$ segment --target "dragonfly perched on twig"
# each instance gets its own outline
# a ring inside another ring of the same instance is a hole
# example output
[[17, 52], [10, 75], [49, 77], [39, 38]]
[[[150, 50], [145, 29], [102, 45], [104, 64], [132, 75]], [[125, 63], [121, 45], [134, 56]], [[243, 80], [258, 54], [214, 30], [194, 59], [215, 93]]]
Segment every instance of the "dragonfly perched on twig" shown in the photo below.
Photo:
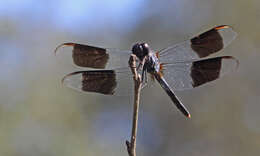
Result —
[[226, 47], [237, 35], [229, 25], [222, 25], [221, 26], [217, 26], [201, 34], [183, 42], [174, 45], [159, 51], [153, 51], [147, 43], [138, 43], [133, 46], [131, 50], [121, 50], [109, 48], [103, 48], [75, 43], [64, 43], [58, 46], [55, 50], [56, 55], [60, 49], [60, 48], [65, 49], [64, 47], [73, 47], [69, 51], [70, 55], [66, 57], [72, 60], [72, 63], [77, 66], [82, 68], [94, 68], [91, 70], [82, 70], [70, 73], [63, 78], [62, 82], [70, 88], [84, 92], [91, 92], [109, 95], [116, 95], [122, 92], [126, 79], [130, 80], [131, 76], [130, 70], [128, 66], [128, 59], [132, 53], [136, 55], [138, 59], [139, 67], [138, 67], [144, 84], [147, 84], [147, 73], [157, 80], [176, 106], [185, 116], [190, 117], [190, 113], [188, 111], [175, 94], [174, 91], [178, 90], [191, 89], [202, 85], [208, 82], [215, 80], [228, 73], [237, 69], [239, 63], [237, 59], [231, 56], [223, 56], [208, 58], [209, 56], [218, 52]]

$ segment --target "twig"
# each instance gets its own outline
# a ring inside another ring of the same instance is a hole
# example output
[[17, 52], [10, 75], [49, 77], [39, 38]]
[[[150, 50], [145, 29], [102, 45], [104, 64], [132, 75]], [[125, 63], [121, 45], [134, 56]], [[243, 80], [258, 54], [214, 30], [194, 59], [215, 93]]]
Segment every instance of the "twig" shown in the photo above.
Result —
[[136, 67], [136, 56], [132, 54], [129, 59], [129, 65], [133, 74], [134, 86], [134, 106], [133, 115], [132, 128], [131, 141], [130, 143], [127, 139], [126, 143], [128, 154], [130, 156], [136, 156], [136, 138], [137, 134], [138, 120], [138, 114], [139, 108], [140, 94], [142, 81], [141, 83], [141, 77], [138, 73]]

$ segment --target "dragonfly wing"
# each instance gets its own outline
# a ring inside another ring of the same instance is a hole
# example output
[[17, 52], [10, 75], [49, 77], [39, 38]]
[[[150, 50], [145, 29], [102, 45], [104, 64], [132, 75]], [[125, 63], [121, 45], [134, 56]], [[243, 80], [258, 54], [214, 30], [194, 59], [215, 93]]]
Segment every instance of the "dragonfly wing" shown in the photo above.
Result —
[[64, 62], [72, 64], [78, 67], [88, 68], [103, 69], [110, 69], [124, 67], [128, 67], [128, 60], [131, 54], [131, 51], [122, 50], [109, 48], [103, 48], [86, 45], [82, 44], [74, 43], [64, 43], [60, 45], [55, 49], [55, 53], [60, 60], [61, 58], [62, 62]]
[[117, 70], [97, 70], [79, 71], [71, 73], [67, 75], [63, 78], [62, 83], [66, 86], [77, 91], [84, 92], [93, 93], [97, 93], [107, 95], [114, 95], [125, 96], [131, 94], [132, 91], [133, 93], [133, 85], [132, 87], [133, 82], [130, 70], [127, 68], [123, 69]]
[[203, 60], [182, 62], [171, 64], [162, 64], [162, 71], [165, 78], [169, 85], [175, 90], [180, 90], [191, 89], [212, 81], [217, 79], [237, 69], [238, 65], [238, 60], [231, 56], [221, 56], [223, 57], [218, 57], [206, 59]]
[[213, 28], [191, 39], [164, 49], [158, 52], [158, 55], [161, 62], [170, 63], [192, 60], [196, 60], [200, 58], [206, 57], [219, 51], [223, 49], [228, 45], [230, 44], [232, 40], [234, 40], [237, 35], [237, 33], [229, 26], [225, 25], [221, 25]]

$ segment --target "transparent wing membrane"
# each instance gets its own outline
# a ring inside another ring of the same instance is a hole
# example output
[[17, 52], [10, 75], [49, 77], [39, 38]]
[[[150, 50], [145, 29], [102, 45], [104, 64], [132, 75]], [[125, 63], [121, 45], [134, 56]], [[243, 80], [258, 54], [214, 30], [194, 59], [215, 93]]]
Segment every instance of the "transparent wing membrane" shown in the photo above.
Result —
[[180, 90], [191, 89], [212, 81], [217, 79], [237, 69], [238, 65], [238, 60], [233, 57], [229, 56], [221, 56], [223, 57], [218, 57], [201, 60], [188, 62], [190, 61], [167, 64], [163, 64], [163, 73], [164, 77], [169, 85], [175, 90]]
[[109, 48], [103, 48], [86, 45], [75, 43], [64, 43], [60, 45], [55, 49], [55, 53], [59, 60], [66, 63], [66, 64], [70, 64], [74, 65], [78, 67], [88, 68], [103, 69], [111, 69], [115, 68], [128, 67], [128, 60], [131, 54], [131, 51], [122, 50]]
[[158, 52], [159, 58], [161, 62], [168, 63], [172, 63], [181, 61], [185, 61], [197, 59], [209, 56], [210, 55], [218, 52], [223, 49], [228, 45], [230, 44], [232, 40], [234, 40], [237, 35], [237, 34], [231, 27], [226, 25], [221, 25], [223, 26], [218, 26], [211, 29], [191, 39], [164, 49]]
[[125, 69], [109, 70], [100, 70], [80, 71], [74, 72], [67, 75], [63, 78], [62, 83], [66, 86], [77, 91], [89, 93], [97, 93], [107, 95], [128, 96], [126, 95], [132, 94], [133, 90], [133, 82], [131, 72], [126, 67]]

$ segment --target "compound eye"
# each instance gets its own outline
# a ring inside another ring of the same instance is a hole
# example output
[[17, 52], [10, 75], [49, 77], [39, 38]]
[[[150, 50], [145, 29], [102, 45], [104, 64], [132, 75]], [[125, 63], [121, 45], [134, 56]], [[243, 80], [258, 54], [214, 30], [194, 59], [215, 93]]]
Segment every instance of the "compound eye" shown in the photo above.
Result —
[[138, 57], [140, 57], [141, 56], [143, 52], [143, 48], [141, 44], [138, 43], [134, 45], [132, 49], [132, 53], [136, 55]]
[[140, 44], [138, 44], [136, 48], [136, 52], [138, 53], [142, 53], [143, 49], [142, 45]]
[[138, 48], [138, 50], [141, 51], [143, 50], [142, 44], [141, 46], [139, 43]]
[[149, 47], [147, 43], [144, 43], [144, 47], [148, 49]]
[[144, 49], [149, 49], [149, 45], [147, 43], [143, 43], [141, 44], [143, 48]]
[[132, 49], [133, 53], [134, 52], [139, 50], [139, 44], [138, 43], [134, 45]]
[[149, 52], [149, 45], [146, 43], [142, 43], [143, 51], [144, 55], [147, 55]]

